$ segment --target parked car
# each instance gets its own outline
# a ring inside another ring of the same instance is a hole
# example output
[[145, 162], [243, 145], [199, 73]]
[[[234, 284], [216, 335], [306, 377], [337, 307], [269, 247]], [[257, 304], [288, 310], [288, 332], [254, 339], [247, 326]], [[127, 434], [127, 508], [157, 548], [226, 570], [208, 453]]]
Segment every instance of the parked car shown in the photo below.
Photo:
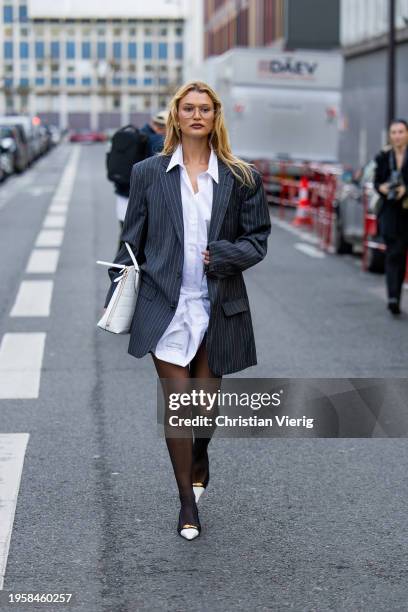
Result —
[[71, 133], [69, 138], [70, 142], [105, 142], [107, 136], [102, 132], [95, 131], [84, 129], [82, 130], [77, 130]]
[[37, 156], [37, 151], [38, 147], [36, 141], [31, 117], [23, 115], [13, 115], [11, 116], [6, 116], [0, 117], [0, 124], [5, 125], [13, 125], [18, 127], [23, 140], [26, 145], [29, 165]]
[[3, 149], [8, 149], [11, 154], [13, 162], [13, 172], [19, 173], [25, 170], [28, 165], [28, 153], [27, 144], [23, 141], [24, 135], [22, 132], [22, 128], [18, 126], [6, 125], [0, 125], [0, 137]]

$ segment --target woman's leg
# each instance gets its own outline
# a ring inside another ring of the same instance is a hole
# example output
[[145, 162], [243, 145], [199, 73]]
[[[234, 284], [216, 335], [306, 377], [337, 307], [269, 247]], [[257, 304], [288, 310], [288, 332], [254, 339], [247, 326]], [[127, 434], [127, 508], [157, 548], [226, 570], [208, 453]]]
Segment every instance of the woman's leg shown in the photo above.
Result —
[[177, 435], [181, 437], [174, 437], [176, 431], [168, 425], [168, 417], [175, 414], [178, 416], [190, 416], [191, 410], [190, 406], [180, 408], [175, 412], [169, 410], [169, 397], [170, 393], [188, 391], [190, 377], [188, 367], [183, 367], [158, 359], [152, 352], [152, 356], [157, 372], [159, 379], [171, 379], [167, 381], [161, 380], [162, 387], [164, 395], [165, 409], [164, 429], [166, 442], [173, 467], [180, 495], [187, 496], [192, 494], [191, 479], [192, 457], [192, 431], [191, 427], [177, 427]]
[[[205, 483], [209, 473], [209, 467], [207, 449], [213, 435], [216, 429], [216, 424], [215, 420], [218, 413], [218, 403], [216, 400], [212, 407], [208, 403], [197, 408], [195, 414], [211, 418], [210, 424], [193, 428], [194, 434], [192, 478], [193, 482], [200, 482]], [[218, 392], [221, 387], [222, 377], [215, 375], [211, 370], [208, 363], [208, 356], [205, 344], [206, 342], [206, 333], [202, 342], [195, 356], [190, 364], [190, 374], [191, 378], [206, 379], [201, 382], [197, 381], [196, 387], [212, 394]]]

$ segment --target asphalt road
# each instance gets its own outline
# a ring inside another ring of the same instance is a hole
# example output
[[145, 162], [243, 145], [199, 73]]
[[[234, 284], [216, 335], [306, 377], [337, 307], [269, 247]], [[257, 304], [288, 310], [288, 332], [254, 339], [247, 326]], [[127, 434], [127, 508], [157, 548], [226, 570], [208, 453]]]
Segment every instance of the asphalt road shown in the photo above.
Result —
[[[211, 482], [199, 505], [203, 532], [195, 542], [184, 542], [176, 533], [178, 500], [167, 450], [156, 426], [156, 373], [149, 355], [139, 361], [127, 354], [128, 338], [107, 334], [95, 327], [109, 285], [106, 269], [95, 264], [96, 259], [112, 260], [118, 235], [112, 188], [104, 176], [104, 146], [61, 145], [25, 174], [0, 185], [0, 339], [26, 333], [35, 339], [45, 338], [38, 397], [17, 397], [0, 399], [0, 484], [8, 477], [18, 497], [13, 521], [13, 497], [4, 499], [0, 515], [13, 529], [0, 528], [0, 544], [5, 572], [0, 610], [63, 610], [64, 605], [6, 605], [8, 592], [73, 593], [75, 601], [67, 609], [89, 612], [190, 611], [400, 612], [407, 610], [407, 448], [406, 439], [214, 439], [210, 446]], [[258, 365], [232, 377], [407, 377], [408, 315], [394, 321], [385, 309], [384, 277], [362, 273], [357, 257], [322, 256], [298, 244], [314, 246], [279, 222], [273, 223], [267, 258], [245, 274], [257, 342]], [[25, 269], [51, 204], [56, 215], [69, 199], [56, 273], [28, 273]], [[12, 315], [23, 280], [53, 281], [49, 316]], [[29, 434], [23, 464], [7, 471], [17, 433]], [[65, 187], [56, 191], [65, 170]]]

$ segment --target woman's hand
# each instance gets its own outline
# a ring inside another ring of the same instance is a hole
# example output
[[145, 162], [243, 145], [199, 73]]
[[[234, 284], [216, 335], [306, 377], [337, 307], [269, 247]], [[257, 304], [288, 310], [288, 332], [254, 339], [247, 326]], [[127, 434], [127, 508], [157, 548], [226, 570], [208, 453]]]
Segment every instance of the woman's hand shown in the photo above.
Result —
[[202, 253], [204, 256], [204, 264], [209, 264], [209, 250], [204, 250], [206, 251], [202, 251]]
[[389, 185], [388, 183], [384, 183], [380, 185], [378, 189], [384, 195], [388, 195], [389, 191]]
[[396, 190], [397, 195], [397, 199], [401, 199], [405, 196], [407, 191], [405, 186], [404, 185], [400, 185]]

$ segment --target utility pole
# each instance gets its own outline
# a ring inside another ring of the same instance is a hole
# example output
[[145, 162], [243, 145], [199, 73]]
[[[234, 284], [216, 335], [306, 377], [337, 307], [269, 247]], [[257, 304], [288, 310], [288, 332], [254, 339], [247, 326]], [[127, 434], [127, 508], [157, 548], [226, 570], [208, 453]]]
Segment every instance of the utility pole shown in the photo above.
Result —
[[388, 67], [387, 90], [387, 128], [391, 121], [395, 118], [396, 104], [396, 39], [395, 28], [396, 6], [396, 0], [389, 0], [389, 33], [388, 56]]

